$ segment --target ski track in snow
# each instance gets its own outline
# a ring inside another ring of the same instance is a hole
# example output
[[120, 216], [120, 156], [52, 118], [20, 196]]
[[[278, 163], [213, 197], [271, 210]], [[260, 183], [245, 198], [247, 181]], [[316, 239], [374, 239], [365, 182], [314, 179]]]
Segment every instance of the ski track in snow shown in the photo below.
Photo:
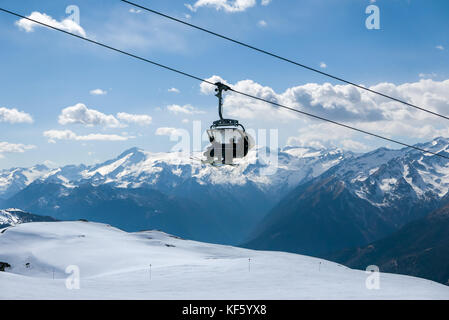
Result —
[[[28, 223], [8, 228], [4, 233], [0, 233], [0, 261], [10, 263], [13, 267], [6, 272], [0, 272], [0, 299], [294, 299], [449, 299], [449, 287], [428, 280], [392, 274], [380, 274], [380, 290], [368, 290], [365, 285], [368, 275], [365, 271], [353, 270], [332, 262], [300, 255], [279, 252], [257, 251], [180, 239], [158, 231], [128, 233], [104, 224], [81, 222], [52, 222], [48, 223]], [[65, 285], [67, 275], [65, 271], [68, 265], [76, 265], [80, 267], [81, 278], [79, 290], [68, 290]], [[25, 267], [25, 263], [30, 263], [30, 268]]]

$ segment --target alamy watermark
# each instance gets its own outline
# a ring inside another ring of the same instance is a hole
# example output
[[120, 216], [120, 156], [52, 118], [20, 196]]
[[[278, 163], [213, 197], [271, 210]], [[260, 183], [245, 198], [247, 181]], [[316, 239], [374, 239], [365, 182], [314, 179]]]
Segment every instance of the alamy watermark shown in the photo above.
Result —
[[365, 284], [367, 289], [370, 290], [379, 290], [380, 288], [380, 270], [378, 266], [374, 265], [371, 265], [367, 267], [365, 272], [369, 275], [366, 279]]
[[366, 8], [365, 13], [369, 15], [366, 19], [365, 21], [365, 25], [368, 30], [379, 30], [380, 28], [380, 11], [379, 7], [373, 4], [371, 4]]
[[80, 10], [78, 6], [74, 5], [71, 5], [67, 6], [65, 11], [68, 16], [66, 19], [72, 20], [75, 23], [79, 25], [80, 25]]
[[65, 272], [70, 275], [66, 278], [65, 284], [67, 289], [70, 290], [79, 290], [80, 288], [80, 268], [76, 265], [71, 265], [66, 268]]

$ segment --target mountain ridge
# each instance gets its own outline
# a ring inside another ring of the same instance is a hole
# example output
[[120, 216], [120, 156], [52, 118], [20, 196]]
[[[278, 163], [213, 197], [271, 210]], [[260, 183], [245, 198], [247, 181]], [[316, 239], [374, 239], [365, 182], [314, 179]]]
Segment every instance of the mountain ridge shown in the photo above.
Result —
[[[259, 249], [280, 250], [322, 256], [346, 247], [350, 243], [342, 243], [342, 239], [350, 235], [354, 236], [353, 246], [362, 246], [385, 236], [412, 221], [423, 217], [440, 206], [449, 189], [449, 161], [436, 155], [425, 154], [409, 148], [394, 150], [381, 148], [353, 158], [345, 159], [325, 172], [293, 190], [275, 206], [255, 228], [251, 237], [242, 244], [246, 247]], [[449, 139], [437, 138], [420, 146], [425, 149], [446, 154], [449, 147]], [[323, 234], [318, 239], [310, 234]], [[334, 190], [341, 190], [342, 193], [334, 194]], [[304, 238], [301, 232], [310, 236]], [[331, 220], [335, 226], [329, 225]], [[342, 194], [345, 198], [337, 197]]]

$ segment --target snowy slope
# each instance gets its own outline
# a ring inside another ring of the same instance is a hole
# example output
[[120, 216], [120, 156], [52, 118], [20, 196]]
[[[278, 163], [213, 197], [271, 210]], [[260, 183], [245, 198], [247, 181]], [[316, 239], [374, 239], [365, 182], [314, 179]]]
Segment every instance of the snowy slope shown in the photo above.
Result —
[[[0, 299], [294, 299], [449, 299], [449, 287], [418, 278], [388, 274], [380, 274], [380, 290], [368, 290], [365, 286], [367, 274], [361, 271], [352, 270], [332, 262], [299, 255], [276, 252], [253, 251], [234, 247], [215, 245], [179, 239], [161, 232], [152, 231], [136, 233], [127, 233], [104, 224], [80, 222], [53, 222], [49, 223], [29, 223], [10, 228], [0, 235], [0, 261], [9, 263], [12, 267], [8, 272], [0, 272]], [[80, 290], [68, 290], [65, 286], [66, 275], [64, 271], [68, 265], [79, 265], [81, 275]], [[249, 270], [249, 257], [252, 264]], [[151, 281], [149, 267], [151, 263]]]

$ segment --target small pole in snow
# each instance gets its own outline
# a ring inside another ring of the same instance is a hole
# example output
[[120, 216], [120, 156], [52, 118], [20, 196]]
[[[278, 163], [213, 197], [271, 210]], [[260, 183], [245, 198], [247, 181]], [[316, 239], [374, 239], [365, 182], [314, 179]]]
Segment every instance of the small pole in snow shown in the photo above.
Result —
[[319, 271], [320, 273], [321, 265], [321, 260], [319, 263]]
[[150, 263], [150, 280], [151, 282], [152, 274], [152, 269], [151, 271], [152, 266]]
[[250, 268], [251, 258], [249, 258], [248, 261], [248, 272], [250, 272]]
[[53, 271], [53, 281], [55, 278], [55, 272], [54, 267], [52, 271]]

